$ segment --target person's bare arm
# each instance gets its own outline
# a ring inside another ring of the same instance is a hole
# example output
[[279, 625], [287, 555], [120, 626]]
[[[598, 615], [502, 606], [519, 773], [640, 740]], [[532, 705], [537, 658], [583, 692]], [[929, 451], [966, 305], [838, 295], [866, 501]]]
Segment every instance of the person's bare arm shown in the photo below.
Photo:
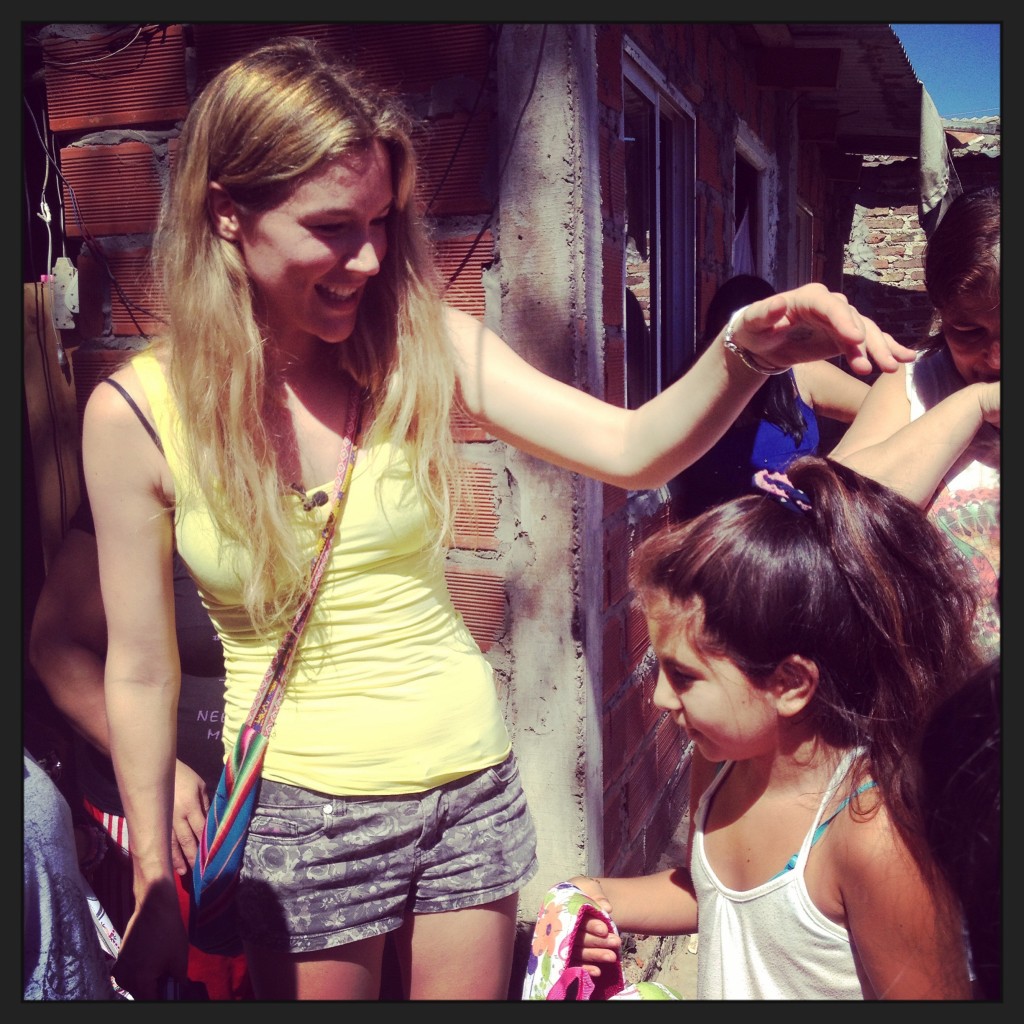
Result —
[[103, 679], [106, 644], [106, 623], [100, 591], [95, 538], [85, 530], [71, 528], [52, 559], [34, 612], [30, 637], [30, 661], [55, 706], [67, 719], [74, 729], [102, 753], [110, 754], [104, 695]]
[[[176, 744], [176, 713], [180, 676], [175, 628], [172, 571], [172, 525], [169, 510], [172, 487], [165, 461], [120, 395], [112, 388], [95, 388], [87, 404], [84, 418], [83, 453], [86, 479], [96, 530], [101, 591], [106, 614], [108, 642], [104, 678], [105, 703], [115, 774], [131, 833], [136, 908], [126, 929], [114, 976], [138, 999], [154, 998], [160, 976], [185, 977], [188, 942], [177, 901], [171, 851], [171, 826]], [[124, 368], [116, 374], [138, 398], [142, 390], [131, 368]]]
[[[652, 875], [626, 878], [578, 876], [570, 880], [600, 904], [612, 918], [619, 929], [644, 934], [672, 935], [693, 934], [698, 930], [697, 904], [689, 870], [695, 828], [694, 824], [696, 808], [700, 796], [713, 778], [718, 765], [705, 759], [694, 749], [691, 754], [690, 775], [690, 816], [684, 864]], [[598, 976], [602, 965], [614, 964], [619, 955], [621, 940], [600, 921], [592, 918], [587, 924], [579, 941], [575, 956], [593, 977]]]
[[955, 905], [938, 880], [926, 881], [883, 810], [870, 820], [853, 823], [849, 818], [842, 823], [844, 837], [839, 874], [847, 928], [875, 999], [892, 1000], [959, 1000], [972, 998], [964, 939]]
[[626, 877], [600, 877], [596, 879], [581, 875], [571, 881], [597, 900], [598, 888], [611, 908], [609, 912], [620, 930], [645, 934], [664, 935], [691, 934], [697, 930], [697, 907], [688, 868], [682, 865], [646, 876]]
[[[104, 668], [107, 628], [100, 587], [96, 538], [89, 532], [71, 527], [51, 563], [34, 613], [30, 637], [30, 660], [55, 707], [65, 716], [74, 729], [101, 753], [111, 756], [104, 689]], [[179, 759], [175, 763], [173, 827], [171, 850], [175, 870], [182, 875], [192, 866], [209, 801], [205, 783], [195, 771]]]
[[800, 394], [818, 417], [825, 417], [847, 424], [852, 423], [870, 390], [870, 386], [863, 380], [853, 376], [827, 360], [796, 364], [793, 369]]
[[928, 505], [945, 475], [968, 447], [985, 421], [998, 425], [1000, 405], [999, 384], [973, 384], [956, 391], [914, 420], [910, 419], [910, 403], [906, 393], [905, 372], [901, 370], [889, 377], [880, 377], [873, 386], [854, 422], [831, 454], [832, 458], [898, 491], [921, 507]]
[[[700, 457], [722, 436], [766, 377], [754, 372], [716, 339], [681, 379], [635, 411], [617, 407], [550, 377], [530, 365], [497, 336], [472, 317], [453, 310], [449, 313], [450, 332], [456, 349], [460, 396], [465, 411], [498, 437], [551, 463], [624, 488], [658, 487]], [[736, 321], [733, 340], [765, 365], [781, 366], [843, 353], [855, 368], [864, 373], [874, 362], [887, 373], [914, 355], [860, 315], [843, 298], [817, 285], [809, 285], [747, 306]]]
[[[693, 934], [697, 929], [697, 906], [688, 869], [680, 867], [645, 876], [625, 877], [606, 877], [576, 876], [570, 880], [604, 908], [620, 931], [658, 935]], [[614, 964], [620, 955], [621, 939], [598, 918], [589, 918], [579, 932], [573, 952], [573, 961], [597, 978], [603, 967]]]

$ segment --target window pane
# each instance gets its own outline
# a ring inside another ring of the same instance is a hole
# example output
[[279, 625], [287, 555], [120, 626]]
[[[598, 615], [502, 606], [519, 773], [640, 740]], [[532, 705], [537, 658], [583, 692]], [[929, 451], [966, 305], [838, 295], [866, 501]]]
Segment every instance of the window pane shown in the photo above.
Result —
[[625, 184], [626, 284], [626, 316], [627, 406], [634, 409], [654, 395], [656, 387], [657, 295], [658, 237], [656, 231], [656, 141], [654, 135], [655, 113], [653, 104], [626, 80], [624, 87]]

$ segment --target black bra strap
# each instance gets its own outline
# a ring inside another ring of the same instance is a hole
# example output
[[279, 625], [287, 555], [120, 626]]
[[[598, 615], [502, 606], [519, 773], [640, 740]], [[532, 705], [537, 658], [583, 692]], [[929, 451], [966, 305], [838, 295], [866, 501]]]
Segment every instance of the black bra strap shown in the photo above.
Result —
[[125, 400], [134, 412], [156, 445], [159, 451], [163, 454], [163, 448], [159, 437], [155, 429], [143, 413], [135, 401], [126, 389], [115, 380], [109, 377], [104, 378], [102, 382], [108, 383], [121, 393]]

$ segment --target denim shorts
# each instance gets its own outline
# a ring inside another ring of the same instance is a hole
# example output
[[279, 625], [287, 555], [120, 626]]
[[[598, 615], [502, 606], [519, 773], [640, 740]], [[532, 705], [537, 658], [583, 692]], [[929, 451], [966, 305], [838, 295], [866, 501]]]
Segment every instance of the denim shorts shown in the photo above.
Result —
[[537, 872], [536, 835], [513, 753], [504, 762], [423, 793], [375, 797], [337, 797], [263, 779], [248, 837], [236, 899], [242, 939], [262, 947], [299, 953], [322, 950], [385, 933], [401, 926], [407, 915], [457, 910], [486, 904], [519, 891]]

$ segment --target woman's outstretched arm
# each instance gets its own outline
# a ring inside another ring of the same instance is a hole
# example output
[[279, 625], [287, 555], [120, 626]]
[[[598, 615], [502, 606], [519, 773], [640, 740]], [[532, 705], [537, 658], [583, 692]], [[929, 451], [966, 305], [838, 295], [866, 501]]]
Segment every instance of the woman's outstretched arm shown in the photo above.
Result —
[[[716, 339], [681, 379], [636, 410], [622, 409], [544, 374], [514, 352], [504, 341], [471, 316], [452, 310], [448, 319], [457, 354], [460, 400], [467, 413], [498, 437], [546, 461], [620, 487], [637, 489], [659, 486], [700, 457], [720, 438], [766, 378]], [[732, 340], [751, 360], [763, 366], [782, 367], [842, 354], [855, 370], [866, 373], [873, 365], [889, 373], [914, 355], [850, 306], [844, 297], [819, 285], [808, 285], [755, 303], [736, 314], [732, 324]]]

